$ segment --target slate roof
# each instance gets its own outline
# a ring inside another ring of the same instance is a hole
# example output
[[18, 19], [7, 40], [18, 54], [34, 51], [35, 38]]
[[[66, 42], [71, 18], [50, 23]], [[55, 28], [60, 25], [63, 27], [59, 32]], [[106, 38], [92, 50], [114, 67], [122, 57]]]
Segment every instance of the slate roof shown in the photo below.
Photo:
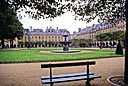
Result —
[[31, 32], [29, 29], [24, 29], [24, 33], [27, 34], [33, 35], [36, 34], [45, 34], [43, 35], [52, 34], [58, 34], [63, 35], [65, 33], [70, 34], [70, 32], [66, 29], [54, 29], [50, 27], [51, 28], [46, 29], [46, 31], [43, 31], [43, 29], [37, 29], [39, 28], [35, 29], [34, 28]]
[[[111, 21], [107, 24], [104, 22], [94, 25], [86, 27], [87, 28], [83, 28], [80, 32], [77, 33], [80, 34], [84, 33], [93, 32], [95, 30], [99, 30], [106, 29], [107, 25], [111, 25]], [[116, 22], [115, 20], [114, 22]]]

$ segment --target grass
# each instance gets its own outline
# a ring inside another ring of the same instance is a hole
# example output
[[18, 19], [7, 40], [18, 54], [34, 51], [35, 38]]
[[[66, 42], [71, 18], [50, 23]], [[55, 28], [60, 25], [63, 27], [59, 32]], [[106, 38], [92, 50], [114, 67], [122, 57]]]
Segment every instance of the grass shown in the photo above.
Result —
[[84, 50], [95, 51], [93, 52], [86, 53], [74, 54], [69, 54], [71, 55], [65, 54], [47, 54], [39, 53], [40, 50], [58, 50], [62, 48], [31, 48], [33, 49], [15, 50], [0, 50], [0, 63], [11, 63], [26, 62], [39, 62], [58, 61], [73, 60], [88, 59], [104, 58], [109, 57], [115, 57], [124, 56], [122, 55], [116, 55], [114, 50], [106, 50], [100, 49], [102, 50], [98, 49], [94, 49], [88, 48], [89, 49], [83, 48], [72, 48], [70, 49]]

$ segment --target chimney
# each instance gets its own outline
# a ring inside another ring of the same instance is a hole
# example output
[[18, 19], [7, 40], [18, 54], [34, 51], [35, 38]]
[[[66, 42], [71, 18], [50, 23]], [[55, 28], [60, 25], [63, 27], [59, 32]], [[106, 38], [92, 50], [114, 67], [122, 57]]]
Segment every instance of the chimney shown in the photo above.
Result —
[[45, 28], [48, 29], [48, 26]]
[[58, 26], [56, 29], [56, 30], [58, 34]]
[[76, 34], [76, 31], [73, 31], [73, 34]]
[[78, 28], [78, 32], [82, 31], [81, 30], [81, 28]]
[[58, 30], [58, 27], [56, 27], [56, 30]]
[[30, 26], [30, 33], [32, 30], [32, 26]]

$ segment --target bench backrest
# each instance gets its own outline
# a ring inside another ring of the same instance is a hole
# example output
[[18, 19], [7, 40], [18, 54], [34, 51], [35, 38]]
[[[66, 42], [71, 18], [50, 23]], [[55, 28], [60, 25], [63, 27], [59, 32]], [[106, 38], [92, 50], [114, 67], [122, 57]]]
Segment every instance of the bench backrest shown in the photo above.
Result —
[[54, 64], [56, 63], [52, 64], [51, 63], [49, 64], [41, 64], [41, 68], [50, 68], [50, 85], [52, 86], [52, 68], [57, 67], [63, 67], [76, 66], [87, 65], [87, 81], [89, 81], [89, 65], [93, 65], [96, 64], [95, 61], [88, 61], [86, 62], [79, 62], [65, 63], [58, 63]]
[[48, 68], [53, 67], [51, 68], [56, 67], [62, 67], [75, 66], [88, 65], [92, 65], [96, 64], [95, 61], [88, 61], [86, 62], [78, 62], [66, 63], [62, 63], [50, 64], [52, 63], [48, 64], [41, 64], [41, 68]]

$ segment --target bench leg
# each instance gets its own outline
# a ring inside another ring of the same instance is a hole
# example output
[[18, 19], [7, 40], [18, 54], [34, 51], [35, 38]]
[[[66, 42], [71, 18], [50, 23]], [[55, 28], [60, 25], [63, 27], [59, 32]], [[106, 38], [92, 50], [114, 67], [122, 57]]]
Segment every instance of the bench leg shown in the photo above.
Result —
[[50, 86], [53, 86], [53, 83], [50, 83]]
[[91, 86], [90, 81], [87, 80], [86, 82], [86, 86]]

